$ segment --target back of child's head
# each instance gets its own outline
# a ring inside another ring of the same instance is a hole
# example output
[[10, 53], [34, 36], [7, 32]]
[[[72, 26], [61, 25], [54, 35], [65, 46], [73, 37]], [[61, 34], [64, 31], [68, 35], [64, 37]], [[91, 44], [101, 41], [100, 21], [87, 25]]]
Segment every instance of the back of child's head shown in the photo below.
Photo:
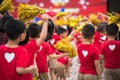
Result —
[[107, 24], [106, 22], [102, 22], [98, 24], [97, 29], [98, 32], [104, 32], [106, 28]]
[[34, 23], [30, 23], [28, 27], [29, 36], [32, 38], [35, 38], [39, 36], [40, 30], [40, 26], [39, 28], [38, 24]]
[[82, 36], [85, 38], [89, 39], [93, 37], [95, 30], [94, 26], [90, 24], [86, 24], [83, 28], [82, 31]]
[[13, 20], [8, 21], [5, 26], [5, 29], [9, 39], [12, 40], [16, 40], [21, 34], [25, 32], [25, 26], [24, 22], [20, 21], [22, 20], [17, 20], [13, 19]]
[[62, 27], [58, 26], [56, 31], [57, 31], [58, 36], [59, 35], [62, 34], [68, 30]]
[[10, 20], [14, 19], [12, 16], [8, 15], [4, 15], [1, 20], [0, 23], [0, 30], [4, 32], [5, 32], [5, 24]]
[[117, 25], [118, 24], [113, 23], [108, 25], [107, 24], [106, 31], [107, 35], [110, 36], [116, 36], [117, 32], [118, 34], [118, 29], [119, 29]]

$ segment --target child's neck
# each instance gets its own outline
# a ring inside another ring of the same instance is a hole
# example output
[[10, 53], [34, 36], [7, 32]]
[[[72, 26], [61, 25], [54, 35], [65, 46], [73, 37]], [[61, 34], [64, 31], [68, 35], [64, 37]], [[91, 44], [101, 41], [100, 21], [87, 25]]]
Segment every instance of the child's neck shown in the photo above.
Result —
[[18, 47], [19, 42], [17, 41], [15, 41], [9, 40], [7, 44], [6, 45], [6, 46], [11, 48]]
[[115, 40], [115, 36], [108, 36], [108, 40]]
[[92, 44], [92, 42], [93, 44], [92, 39], [87, 39], [83, 38], [82, 43], [85, 44]]

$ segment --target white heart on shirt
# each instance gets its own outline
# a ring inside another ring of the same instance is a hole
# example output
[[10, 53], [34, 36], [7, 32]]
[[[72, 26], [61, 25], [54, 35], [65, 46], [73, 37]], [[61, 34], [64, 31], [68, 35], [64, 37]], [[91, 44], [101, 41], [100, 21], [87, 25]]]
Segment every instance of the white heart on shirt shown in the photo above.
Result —
[[82, 53], [85, 58], [88, 54], [88, 51], [82, 50]]
[[102, 40], [105, 41], [107, 37], [105, 35], [99, 38]]
[[109, 48], [112, 52], [114, 50], [116, 46], [114, 45], [109, 45]]
[[6, 52], [4, 55], [4, 56], [8, 63], [9, 63], [14, 59], [15, 55], [12, 51], [12, 53]]
[[53, 45], [55, 41], [55, 39], [51, 39], [53, 40], [50, 40], [50, 43]]

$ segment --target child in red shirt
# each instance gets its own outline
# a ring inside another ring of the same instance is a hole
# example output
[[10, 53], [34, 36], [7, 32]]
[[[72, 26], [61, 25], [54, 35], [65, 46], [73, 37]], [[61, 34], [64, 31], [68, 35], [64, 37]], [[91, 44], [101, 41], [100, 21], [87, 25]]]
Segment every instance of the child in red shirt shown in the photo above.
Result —
[[92, 45], [93, 36], [95, 31], [95, 27], [94, 29], [93, 25], [89, 24], [87, 24], [83, 27], [82, 32], [82, 43], [78, 45], [78, 50], [77, 48], [78, 52], [78, 56], [80, 63], [81, 64], [79, 69], [78, 80], [101, 80], [101, 74], [100, 63], [99, 59], [100, 60], [98, 49]]
[[24, 75], [24, 74], [28, 73], [32, 73], [36, 72], [37, 69], [33, 66], [31, 66], [27, 67], [28, 58], [28, 54], [26, 50], [26, 49], [23, 48], [19, 46], [19, 42], [23, 41], [24, 40], [26, 35], [25, 32], [26, 34], [25, 29], [25, 25], [22, 21], [18, 20], [9, 20], [11, 21], [7, 22], [6, 27], [6, 32], [9, 39], [7, 43], [8, 44], [2, 45], [0, 47], [0, 76], [1, 74], [0, 80], [27, 80], [24, 78], [28, 76]]
[[98, 24], [94, 37], [94, 40], [93, 45], [97, 47], [98, 49], [99, 50], [100, 50], [101, 44], [107, 40], [107, 37], [105, 33], [106, 33], [106, 29], [107, 23], [103, 22], [102, 22]]
[[[28, 54], [28, 62], [27, 66], [34, 65], [35, 54], [38, 50], [41, 43], [46, 39], [47, 33], [48, 18], [49, 17], [45, 14], [42, 14], [41, 16], [43, 23], [43, 27], [40, 35], [40, 30], [39, 26], [35, 23], [31, 23], [28, 27], [28, 30], [30, 38], [29, 42], [23, 46], [26, 50], [27, 48]], [[26, 77], [26, 80], [32, 80], [32, 75], [31, 74], [27, 74], [29, 77], [30, 78]]]
[[[106, 30], [107, 35], [108, 37], [108, 41], [104, 42], [101, 47], [101, 54], [102, 64], [104, 64], [104, 73], [105, 80], [120, 80], [120, 42], [116, 40], [115, 39], [117, 35], [118, 31], [118, 26], [114, 23], [107, 25]], [[104, 63], [103, 62], [104, 60]]]
[[[54, 29], [54, 24], [52, 20], [49, 20], [48, 23], [48, 33], [46, 38], [44, 42], [43, 41], [41, 45], [40, 45], [36, 59], [38, 69], [39, 75], [39, 79], [44, 80], [49, 80], [48, 72], [48, 68], [47, 55], [48, 57], [49, 58], [53, 58], [51, 59], [56, 58], [63, 57], [67, 55], [68, 54], [64, 54], [58, 55], [54, 54], [53, 55], [54, 51], [51, 47], [50, 44], [46, 43], [52, 38], [52, 36]], [[40, 26], [40, 31], [42, 28], [42, 26]]]

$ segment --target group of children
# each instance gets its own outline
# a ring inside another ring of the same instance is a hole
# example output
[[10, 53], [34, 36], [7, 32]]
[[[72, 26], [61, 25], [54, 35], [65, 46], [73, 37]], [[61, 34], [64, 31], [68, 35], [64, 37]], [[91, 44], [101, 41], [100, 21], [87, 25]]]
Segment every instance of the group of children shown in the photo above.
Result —
[[[80, 65], [78, 73], [78, 80], [102, 80], [102, 74], [104, 74], [104, 79], [107, 80], [120, 80], [120, 42], [116, 40], [115, 40], [118, 33], [118, 26], [114, 23], [110, 24], [104, 23], [106, 22], [99, 23], [96, 30], [95, 27], [91, 24], [85, 24], [81, 32], [81, 33], [75, 31], [73, 30], [70, 35], [69, 33], [70, 33], [66, 26], [62, 27], [55, 27], [54, 22], [48, 18], [48, 15], [42, 13], [41, 18], [43, 23], [40, 26], [36, 23], [30, 23], [26, 29], [24, 22], [20, 20], [14, 19], [9, 19], [4, 26], [6, 35], [7, 33], [8, 40], [6, 44], [0, 45], [0, 80], [32, 80], [34, 76], [37, 76], [37, 79], [42, 80], [56, 80], [60, 79], [61, 80], [66, 80], [66, 76], [70, 76], [69, 71], [70, 64], [70, 60], [68, 56], [69, 53], [67, 53], [57, 50], [54, 46], [57, 42], [64, 38], [68, 36], [70, 37], [70, 40], [76, 41], [76, 44], [79, 62], [80, 62]], [[49, 73], [50, 75], [50, 79], [49, 78]]]

